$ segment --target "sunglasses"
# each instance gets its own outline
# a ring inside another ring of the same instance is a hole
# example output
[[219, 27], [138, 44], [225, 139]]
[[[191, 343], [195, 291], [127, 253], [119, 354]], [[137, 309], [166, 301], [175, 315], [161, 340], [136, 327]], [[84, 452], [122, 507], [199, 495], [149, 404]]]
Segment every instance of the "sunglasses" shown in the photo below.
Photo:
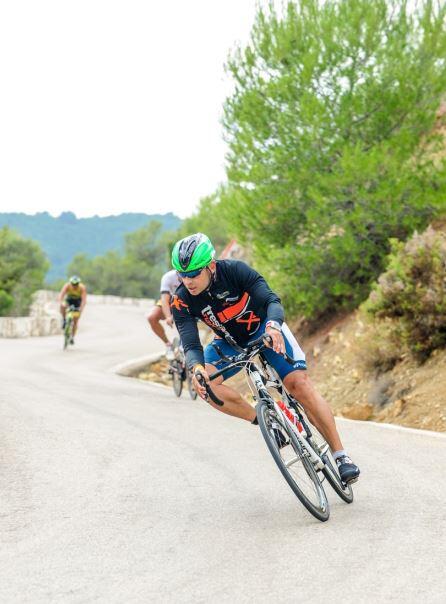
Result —
[[177, 271], [177, 274], [182, 278], [194, 278], [200, 275], [204, 269], [205, 267], [199, 269], [186, 272]]

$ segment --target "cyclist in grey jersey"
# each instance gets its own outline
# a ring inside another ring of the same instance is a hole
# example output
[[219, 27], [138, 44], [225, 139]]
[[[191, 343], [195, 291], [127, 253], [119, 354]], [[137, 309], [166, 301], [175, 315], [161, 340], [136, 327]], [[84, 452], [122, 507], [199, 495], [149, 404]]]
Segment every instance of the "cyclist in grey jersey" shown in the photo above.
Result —
[[164, 328], [160, 323], [164, 319], [169, 327], [173, 327], [174, 324], [170, 307], [171, 298], [181, 282], [175, 270], [171, 270], [162, 275], [160, 286], [160, 298], [147, 316], [149, 324], [153, 331], [164, 343], [166, 347], [166, 356], [167, 360], [172, 360], [174, 356], [171, 342], [167, 336]]

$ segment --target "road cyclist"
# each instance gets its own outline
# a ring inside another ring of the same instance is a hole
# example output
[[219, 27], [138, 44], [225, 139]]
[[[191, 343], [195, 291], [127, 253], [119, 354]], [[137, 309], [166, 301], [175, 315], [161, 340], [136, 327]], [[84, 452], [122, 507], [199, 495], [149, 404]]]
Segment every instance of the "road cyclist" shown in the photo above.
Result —
[[87, 301], [87, 292], [86, 287], [81, 281], [80, 276], [74, 275], [63, 285], [58, 298], [60, 306], [60, 312], [62, 316], [62, 329], [65, 330], [67, 318], [67, 310], [70, 309], [71, 313], [70, 319], [73, 323], [70, 327], [70, 332], [69, 343], [74, 345], [74, 338], [76, 334], [81, 313], [82, 313]]
[[170, 362], [174, 360], [175, 356], [173, 346], [166, 333], [161, 321], [164, 320], [169, 327], [173, 327], [174, 323], [170, 306], [171, 299], [177, 288], [181, 283], [176, 270], [171, 270], [162, 275], [160, 286], [160, 297], [153, 308], [147, 316], [147, 320], [154, 333], [162, 340], [165, 345], [165, 353], [166, 359]]
[[[233, 368], [213, 381], [212, 389], [218, 399], [224, 403], [221, 407], [208, 398], [209, 375], [223, 369], [229, 364], [229, 358], [264, 333], [268, 338], [270, 346], [263, 351], [265, 359], [277, 374], [290, 396], [301, 404], [309, 420], [328, 443], [342, 482], [346, 485], [356, 482], [361, 472], [348, 455], [342, 443], [329, 405], [317, 390], [308, 374], [304, 353], [284, 320], [284, 311], [279, 297], [272, 291], [263, 277], [244, 262], [236, 260], [215, 260], [215, 249], [207, 236], [199, 232], [177, 241], [172, 252], [172, 264], [182, 282], [173, 296], [171, 304], [173, 317], [183, 345], [187, 364], [194, 371], [193, 384], [200, 397], [208, 401], [210, 405], [226, 414], [243, 419], [254, 424], [258, 423], [256, 411], [235, 389], [223, 382], [242, 369], [241, 365]], [[198, 332], [196, 319], [204, 321], [215, 333], [214, 340], [203, 351]], [[279, 448], [287, 444], [287, 434], [277, 426], [274, 433]], [[291, 359], [292, 365], [284, 357], [285, 353]], [[199, 381], [198, 376], [203, 377], [206, 385]]]
[[182, 393], [184, 383], [186, 382], [190, 398], [194, 401], [197, 397], [197, 393], [193, 385], [192, 378], [192, 371], [187, 367], [184, 351], [180, 340], [177, 335], [172, 341], [173, 359], [169, 361], [169, 373], [172, 378], [172, 383], [174, 392], [177, 397], [180, 397]]

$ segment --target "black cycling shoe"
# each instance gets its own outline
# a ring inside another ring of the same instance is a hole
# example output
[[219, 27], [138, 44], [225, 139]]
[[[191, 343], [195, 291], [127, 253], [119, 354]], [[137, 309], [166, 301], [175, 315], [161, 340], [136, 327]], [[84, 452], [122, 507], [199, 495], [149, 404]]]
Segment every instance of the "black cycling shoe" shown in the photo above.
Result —
[[271, 424], [272, 432], [279, 450], [280, 449], [286, 446], [289, 442], [288, 438], [286, 437], [280, 428], [279, 424], [275, 422]]
[[358, 479], [360, 472], [359, 468], [356, 466], [348, 456], [344, 455], [344, 456], [337, 458], [336, 461], [338, 469], [342, 482], [348, 484], [356, 482]]

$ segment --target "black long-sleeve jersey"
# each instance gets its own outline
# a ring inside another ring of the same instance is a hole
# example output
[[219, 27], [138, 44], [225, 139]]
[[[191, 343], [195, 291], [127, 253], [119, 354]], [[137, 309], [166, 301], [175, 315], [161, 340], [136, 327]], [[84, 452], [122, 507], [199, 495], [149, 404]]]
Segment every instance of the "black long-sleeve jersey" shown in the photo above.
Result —
[[270, 288], [262, 276], [242, 261], [234, 260], [217, 260], [215, 276], [207, 290], [195, 296], [191, 295], [182, 283], [173, 296], [171, 304], [174, 321], [179, 332], [186, 356], [186, 361], [189, 367], [199, 364], [204, 364], [203, 348], [200, 342], [196, 319], [201, 319], [220, 337], [231, 336], [239, 346], [245, 346], [253, 337], [265, 319], [276, 321], [283, 324], [284, 314], [280, 299]]

